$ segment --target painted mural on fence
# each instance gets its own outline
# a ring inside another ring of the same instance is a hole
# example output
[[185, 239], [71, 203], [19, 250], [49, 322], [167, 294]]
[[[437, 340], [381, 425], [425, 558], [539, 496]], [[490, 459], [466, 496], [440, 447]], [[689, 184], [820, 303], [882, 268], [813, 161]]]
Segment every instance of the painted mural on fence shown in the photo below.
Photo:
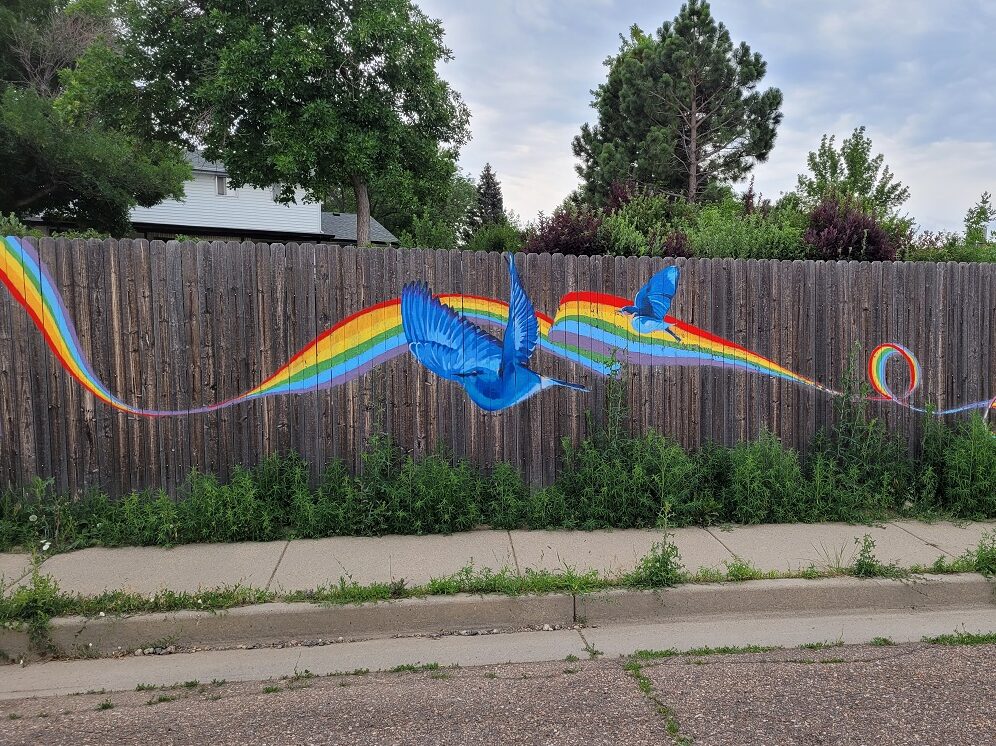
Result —
[[[667, 312], [679, 287], [679, 269], [672, 266], [660, 271], [630, 299], [596, 292], [574, 292], [564, 295], [553, 318], [535, 310], [518, 277], [514, 263], [509, 256], [510, 301], [463, 294], [436, 293], [423, 283], [408, 283], [397, 298], [362, 309], [323, 332], [256, 387], [230, 399], [183, 410], [140, 409], [118, 398], [94, 372], [51, 275], [29, 243], [7, 236], [0, 251], [0, 280], [27, 313], [64, 369], [99, 400], [120, 411], [152, 418], [210, 411], [268, 396], [312, 392], [341, 385], [393, 358], [410, 353], [414, 360], [439, 376], [460, 384], [478, 407], [491, 412], [509, 408], [551, 387], [568, 387], [581, 396], [588, 390], [581, 384], [547, 377], [529, 366], [537, 347], [605, 377], [622, 364], [642, 366], [720, 366], [778, 378], [836, 396], [836, 391], [729, 340], [677, 319]], [[897, 342], [878, 345], [868, 360], [868, 373], [875, 397], [922, 413], [926, 408], [910, 401], [922, 378], [920, 365], [913, 353]], [[885, 377], [890, 360], [904, 363], [908, 384], [900, 394], [893, 390]], [[996, 409], [996, 399], [989, 399], [935, 412], [943, 415], [975, 409]], [[505, 328], [501, 341], [491, 331]]]

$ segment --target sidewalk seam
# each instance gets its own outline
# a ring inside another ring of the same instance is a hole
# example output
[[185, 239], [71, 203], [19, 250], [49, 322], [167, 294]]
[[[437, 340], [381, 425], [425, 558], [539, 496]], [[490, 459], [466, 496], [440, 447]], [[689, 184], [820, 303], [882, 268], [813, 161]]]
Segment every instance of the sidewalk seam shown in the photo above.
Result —
[[515, 549], [514, 544], [510, 530], [506, 530], [512, 555], [513, 561], [515, 565], [516, 569], [516, 573], [521, 576], [521, 572], [517, 558]]
[[[17, 578], [11, 578], [3, 577], [3, 584], [0, 590], [7, 591], [5, 590], [11, 589], [31, 574], [34, 568], [30, 568]], [[39, 563], [39, 568], [40, 568], [43, 563]]]
[[893, 526], [903, 531], [914, 538], [950, 557], [955, 557], [959, 556], [949, 552], [938, 545], [933, 543], [909, 530], [905, 527], [896, 523], [889, 522], [885, 525]]
[[739, 556], [734, 552], [717, 536], [707, 527], [703, 527], [703, 530], [722, 546], [732, 557], [736, 558]]
[[285, 544], [266, 584], [263, 590], [269, 590], [270, 586], [273, 581], [288, 548], [291, 540], [287, 540]]

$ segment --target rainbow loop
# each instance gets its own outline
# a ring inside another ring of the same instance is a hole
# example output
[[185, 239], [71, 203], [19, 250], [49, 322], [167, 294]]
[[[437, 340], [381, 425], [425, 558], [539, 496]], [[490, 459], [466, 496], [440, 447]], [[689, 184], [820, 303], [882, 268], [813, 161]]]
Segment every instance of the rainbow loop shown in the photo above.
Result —
[[[906, 404], [912, 395], [919, 387], [922, 376], [921, 368], [918, 360], [906, 347], [897, 343], [886, 343], [880, 345], [873, 350], [868, 361], [868, 376], [873, 389], [881, 399]], [[897, 357], [905, 363], [908, 375], [908, 384], [905, 393], [898, 396], [889, 385], [886, 376], [888, 362]]]

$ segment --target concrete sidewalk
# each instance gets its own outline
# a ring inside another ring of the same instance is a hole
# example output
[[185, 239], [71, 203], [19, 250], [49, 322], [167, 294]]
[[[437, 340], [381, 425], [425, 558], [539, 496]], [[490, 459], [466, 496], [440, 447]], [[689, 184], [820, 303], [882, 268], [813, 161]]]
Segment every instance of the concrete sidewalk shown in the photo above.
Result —
[[[509, 568], [523, 574], [528, 569], [594, 570], [609, 576], [628, 572], [662, 535], [658, 530], [553, 531], [495, 531], [487, 530], [443, 536], [390, 536], [375, 538], [344, 537], [260, 543], [183, 545], [172, 549], [154, 548], [88, 549], [51, 556], [41, 564], [41, 572], [52, 576], [64, 592], [89, 595], [116, 589], [148, 594], [162, 589], [187, 592], [235, 584], [273, 590], [307, 590], [345, 578], [363, 584], [403, 579], [411, 586], [455, 573], [471, 563], [478, 568]], [[693, 572], [701, 568], [724, 569], [724, 563], [740, 558], [765, 571], [793, 571], [812, 566], [824, 568], [851, 564], [857, 548], [854, 540], [869, 534], [876, 541], [875, 554], [880, 561], [905, 566], [932, 564], [938, 557], [953, 558], [976, 546], [984, 533], [996, 530], [996, 522], [956, 524], [895, 521], [873, 526], [838, 524], [800, 524], [674, 529], [673, 534], [686, 570]], [[5, 588], [25, 581], [31, 567], [29, 555], [0, 554], [0, 573]]]

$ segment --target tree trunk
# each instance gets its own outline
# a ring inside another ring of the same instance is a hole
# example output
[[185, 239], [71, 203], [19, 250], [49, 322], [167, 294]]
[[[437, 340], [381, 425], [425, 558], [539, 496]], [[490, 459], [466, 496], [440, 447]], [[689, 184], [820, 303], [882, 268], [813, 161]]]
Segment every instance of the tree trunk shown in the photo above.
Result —
[[688, 154], [689, 173], [688, 178], [688, 203], [696, 203], [698, 183], [698, 163], [697, 130], [698, 124], [696, 103], [694, 89], [693, 92], [690, 120], [690, 124]]
[[356, 231], [357, 246], [361, 247], [368, 246], [370, 242], [370, 205], [367, 185], [364, 179], [359, 176], [353, 176], [352, 180], [355, 194], [357, 222]]

